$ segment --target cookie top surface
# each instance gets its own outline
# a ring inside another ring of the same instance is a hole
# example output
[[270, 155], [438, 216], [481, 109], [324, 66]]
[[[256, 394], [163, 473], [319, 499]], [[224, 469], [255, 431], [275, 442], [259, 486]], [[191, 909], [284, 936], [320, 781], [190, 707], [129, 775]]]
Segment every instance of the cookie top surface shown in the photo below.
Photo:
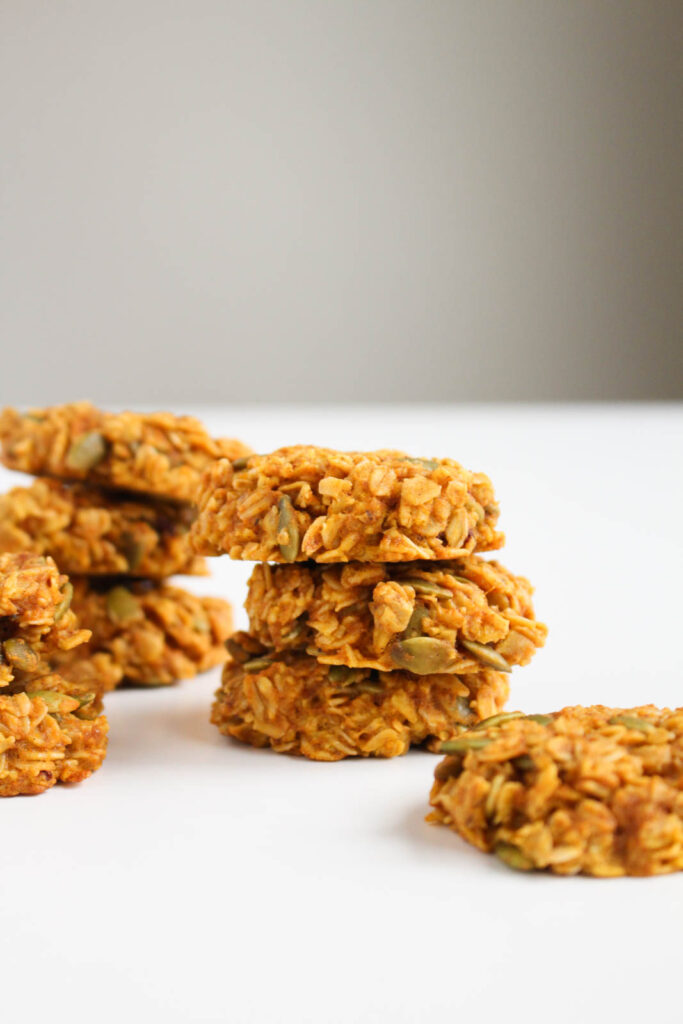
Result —
[[530, 583], [496, 563], [473, 555], [452, 562], [308, 564], [255, 566], [250, 578], [246, 603], [250, 631], [265, 645], [280, 650], [301, 647], [324, 663], [385, 670], [405, 669], [417, 674], [475, 672], [486, 666], [502, 671], [528, 662], [545, 640], [546, 627], [534, 619]]
[[329, 562], [364, 561], [388, 562], [455, 558], [475, 550], [491, 550], [501, 546], [504, 538], [496, 529], [498, 508], [490, 481], [485, 475], [470, 472], [452, 460], [417, 459], [395, 451], [341, 452], [309, 446], [286, 447], [267, 455], [253, 455], [233, 461], [221, 460], [207, 470], [201, 482], [198, 517], [193, 528], [193, 540], [199, 553], [210, 554], [225, 552], [234, 558], [279, 562], [307, 561]]
[[494, 850], [508, 865], [525, 870], [545, 869], [562, 874], [586, 873], [600, 876], [657, 874], [683, 869], [683, 710], [659, 709], [651, 705], [627, 709], [600, 706], [570, 707], [549, 715], [500, 714], [444, 746], [452, 752], [437, 767], [430, 801], [435, 809], [432, 819], [447, 824], [483, 850]]
[[2, 460], [9, 469], [70, 480], [87, 480], [102, 486], [130, 490], [183, 502], [195, 502], [201, 472], [214, 460], [223, 457], [235, 459], [250, 450], [238, 440], [211, 438], [201, 423], [192, 417], [162, 412], [141, 414], [127, 411], [115, 414], [101, 411], [87, 401], [22, 412], [7, 407], [0, 414], [0, 448]]

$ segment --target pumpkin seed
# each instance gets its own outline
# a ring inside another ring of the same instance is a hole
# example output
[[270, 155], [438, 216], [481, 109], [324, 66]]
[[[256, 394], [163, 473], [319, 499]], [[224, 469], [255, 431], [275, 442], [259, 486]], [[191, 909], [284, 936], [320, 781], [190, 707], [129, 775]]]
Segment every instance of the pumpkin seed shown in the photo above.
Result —
[[449, 589], [420, 578], [408, 577], [403, 577], [398, 581], [402, 585], [410, 585], [417, 593], [425, 595], [433, 595], [438, 597], [451, 598], [453, 595]]
[[269, 668], [273, 663], [272, 656], [262, 656], [264, 657], [255, 658], [243, 663], [242, 667], [245, 672], [250, 673], [258, 672]]
[[453, 754], [466, 753], [472, 750], [476, 750], [483, 749], [494, 741], [489, 738], [466, 734], [449, 741], [446, 741], [441, 744], [440, 751], [445, 754]]
[[121, 535], [121, 552], [126, 560], [129, 573], [133, 572], [139, 567], [144, 551], [143, 547], [130, 532], [126, 531]]
[[537, 724], [545, 726], [549, 725], [553, 720], [552, 715], [540, 714], [531, 714], [524, 716], [526, 720], [536, 722]]
[[11, 638], [3, 642], [3, 647], [6, 658], [13, 668], [26, 672], [33, 672], [38, 668], [40, 661], [38, 654], [26, 641], [20, 638]]
[[91, 431], [76, 439], [71, 445], [66, 456], [66, 464], [69, 469], [85, 472], [93, 468], [107, 455], [107, 444], [102, 434], [97, 431]]
[[460, 508], [453, 513], [446, 527], [445, 534], [447, 543], [450, 548], [459, 549], [463, 546], [467, 538], [469, 531], [469, 521], [467, 512], [464, 508]]
[[355, 669], [342, 665], [330, 665], [328, 668], [328, 678], [333, 684], [348, 685], [354, 682], [362, 674], [361, 670]]
[[497, 726], [505, 722], [523, 718], [524, 716], [522, 712], [502, 712], [489, 717], [478, 722], [473, 728], [477, 730], [481, 730]]
[[73, 586], [71, 581], [67, 581], [62, 589], [62, 600], [55, 609], [54, 618], [55, 623], [60, 621], [69, 609], [70, 607], [73, 595]]
[[247, 468], [248, 456], [242, 456], [232, 461], [232, 465], [233, 471], [238, 472]]
[[300, 548], [300, 534], [291, 500], [288, 495], [282, 495], [278, 502], [278, 534], [285, 532], [287, 536], [287, 541], [279, 544], [280, 551], [286, 563], [296, 561]]
[[521, 771], [527, 771], [535, 768], [535, 763], [529, 755], [525, 754], [512, 759], [512, 763], [515, 768]]
[[419, 458], [415, 457], [416, 458], [409, 458], [408, 461], [414, 464], [420, 465], [426, 469], [433, 471], [438, 468], [440, 463], [436, 460]]
[[425, 619], [430, 617], [430, 610], [424, 605], [416, 603], [407, 626], [401, 635], [402, 639], [408, 639], [422, 635], [423, 631], [423, 624]]
[[41, 698], [47, 706], [49, 712], [66, 713], [76, 710], [80, 705], [79, 700], [55, 691], [38, 690], [27, 693], [30, 698]]
[[621, 725], [628, 729], [644, 732], [651, 732], [655, 727], [650, 721], [631, 715], [625, 714], [612, 716], [607, 722], [611, 725]]
[[232, 637], [229, 637], [225, 642], [225, 647], [236, 663], [242, 664], [249, 659], [249, 652], [245, 650], [239, 642]]
[[115, 623], [120, 623], [140, 617], [141, 613], [140, 605], [134, 595], [125, 586], [115, 586], [107, 593], [106, 600], [106, 608], [109, 619]]
[[502, 672], [511, 672], [511, 667], [505, 658], [492, 648], [488, 646], [475, 641], [461, 639], [461, 645], [483, 664]]
[[388, 653], [394, 667], [412, 672], [421, 675], [447, 671], [450, 666], [455, 662], [455, 652], [453, 646], [447, 641], [425, 636], [418, 636], [398, 641], [389, 646]]
[[516, 846], [510, 842], [498, 841], [494, 848], [494, 853], [509, 867], [515, 870], [522, 871], [531, 871], [534, 867], [533, 862]]

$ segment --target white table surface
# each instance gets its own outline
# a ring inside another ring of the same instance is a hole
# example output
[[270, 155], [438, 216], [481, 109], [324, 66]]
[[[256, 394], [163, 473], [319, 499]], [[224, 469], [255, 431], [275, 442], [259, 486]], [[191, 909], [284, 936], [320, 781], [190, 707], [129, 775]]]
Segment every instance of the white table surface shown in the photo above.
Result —
[[[315, 764], [248, 748], [222, 738], [207, 719], [217, 671], [172, 688], [112, 693], [108, 700], [110, 752], [102, 770], [82, 785], [2, 802], [0, 961], [2, 965], [4, 1019], [35, 1022], [212, 1021], [337, 1023], [468, 1019], [508, 1021], [682, 1020], [680, 992], [683, 874], [653, 879], [598, 880], [515, 874], [447, 831], [423, 823], [436, 757], [422, 752], [391, 760]], [[492, 477], [502, 506], [501, 525], [510, 539], [501, 557], [511, 569], [529, 576], [536, 586], [536, 612], [551, 626], [547, 647], [513, 677], [510, 707], [540, 712], [574, 703], [683, 705], [682, 641], [683, 408], [674, 406], [284, 408], [254, 407], [204, 411], [213, 432], [239, 435], [261, 452], [286, 443], [308, 442], [346, 448], [395, 446], [423, 456], [448, 455]], [[223, 595], [241, 607], [249, 565], [215, 559], [213, 579], [190, 582], [191, 589]], [[21, 478], [2, 472], [2, 489]]]

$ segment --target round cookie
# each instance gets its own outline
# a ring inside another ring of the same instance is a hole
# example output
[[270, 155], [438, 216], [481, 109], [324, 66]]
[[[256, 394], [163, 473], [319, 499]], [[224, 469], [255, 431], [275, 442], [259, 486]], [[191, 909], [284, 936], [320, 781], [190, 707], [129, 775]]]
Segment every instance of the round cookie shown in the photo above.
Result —
[[271, 746], [276, 752], [302, 755], [313, 760], [333, 761], [352, 756], [392, 757], [405, 753], [411, 745], [425, 744], [433, 749], [471, 724], [503, 707], [508, 694], [507, 676], [488, 670], [462, 677], [444, 674], [418, 677], [405, 672], [380, 673], [365, 669], [355, 670], [325, 666], [305, 654], [289, 653], [270, 659], [257, 656], [242, 663], [230, 661], [224, 667], [221, 687], [217, 692], [210, 719], [222, 733], [258, 747]]
[[143, 577], [162, 577], [178, 574], [206, 574], [205, 561], [195, 555], [189, 544], [189, 529], [195, 514], [189, 506], [168, 502], [139, 500], [129, 495], [121, 495], [80, 484], [70, 484], [48, 479], [38, 479], [30, 487], [17, 487], [0, 497], [0, 550], [11, 551], [29, 550], [39, 554], [52, 556], [63, 571], [69, 574], [124, 574]]
[[473, 551], [491, 550], [502, 546], [504, 536], [497, 531], [498, 507], [488, 477], [468, 471], [452, 460], [419, 460], [397, 452], [339, 452], [308, 446], [285, 447], [268, 455], [253, 455], [233, 461], [221, 460], [206, 470], [201, 483], [198, 517], [192, 531], [195, 548], [200, 554], [228, 553], [232, 558], [276, 562], [346, 562], [350, 561], [391, 562], [456, 558]]
[[605, 877], [625, 875], [657, 875], [683, 869], [683, 708], [671, 711], [649, 705], [628, 710], [598, 707], [570, 707], [550, 715], [500, 714], [442, 747], [450, 755], [437, 766], [430, 801], [434, 809], [428, 820], [447, 825], [480, 849], [495, 852], [508, 866], [522, 870], [545, 870], [562, 875], [585, 874]]
[[195, 502], [201, 472], [216, 458], [235, 459], [249, 452], [249, 448], [236, 439], [212, 439], [198, 420], [188, 416], [177, 416], [164, 412], [141, 414], [127, 411], [116, 414], [100, 411], [87, 401], [41, 409], [35, 409], [23, 414], [11, 408], [4, 409], [0, 415], [0, 448], [2, 461], [8, 468], [41, 476], [52, 476], [69, 480], [85, 480], [106, 487], [129, 490], [183, 502]]
[[172, 585], [147, 581], [93, 581], [74, 579], [73, 605], [80, 622], [93, 632], [87, 649], [57, 660], [55, 665], [70, 677], [89, 673], [87, 668], [77, 666], [81, 660], [100, 656], [99, 668], [108, 689], [122, 681], [147, 685], [164, 685], [193, 676], [223, 662], [226, 657], [225, 642], [232, 629], [232, 612], [229, 603], [216, 597], [199, 597]]
[[479, 672], [483, 666], [509, 672], [512, 666], [526, 664], [545, 640], [547, 628], [534, 619], [529, 581], [513, 575], [500, 565], [473, 555], [457, 561], [377, 564], [370, 563], [269, 565], [256, 565], [250, 578], [246, 603], [250, 632], [264, 645], [278, 650], [302, 648], [323, 663], [390, 670], [403, 669], [418, 674]]
[[88, 630], [80, 629], [71, 605], [72, 587], [67, 577], [59, 572], [53, 560], [27, 552], [0, 553], [0, 687], [8, 686], [17, 676], [28, 676], [45, 670], [45, 659], [59, 651], [68, 651], [85, 642], [89, 636]]
[[57, 784], [81, 782], [99, 768], [106, 754], [108, 723], [102, 712], [101, 691], [91, 678], [86, 686], [84, 682], [70, 681], [54, 672], [22, 679], [16, 677], [8, 687], [0, 692], [0, 797], [20, 795], [36, 795]]

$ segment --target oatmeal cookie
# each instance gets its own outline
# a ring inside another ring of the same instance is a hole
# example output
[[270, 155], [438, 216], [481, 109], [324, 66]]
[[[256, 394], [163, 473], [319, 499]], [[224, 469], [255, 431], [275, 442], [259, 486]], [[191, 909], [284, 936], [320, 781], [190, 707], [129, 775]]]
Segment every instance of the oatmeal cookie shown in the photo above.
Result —
[[195, 514], [190, 506], [152, 500], [144, 501], [80, 484], [67, 484], [55, 480], [38, 479], [30, 487], [17, 487], [0, 497], [0, 550], [9, 551], [31, 550], [38, 554], [52, 556], [63, 571], [69, 574], [124, 574], [145, 577], [162, 577], [178, 574], [206, 574], [206, 563], [192, 552], [189, 542], [189, 529]]
[[528, 663], [537, 647], [542, 646], [548, 629], [534, 619], [529, 581], [513, 575], [497, 563], [472, 555], [453, 562], [315, 564], [257, 565], [250, 576], [246, 604], [250, 631], [265, 645], [277, 650], [302, 648], [323, 663], [388, 670], [401, 669], [417, 674], [479, 672], [483, 666], [503, 671]]
[[22, 679], [15, 678], [8, 688], [0, 692], [0, 797], [38, 794], [58, 783], [73, 783], [82, 781], [99, 768], [106, 754], [108, 723], [102, 712], [101, 693], [96, 689], [88, 689], [81, 683], [73, 683], [54, 673]]
[[461, 677], [443, 674], [417, 677], [406, 672], [381, 673], [374, 670], [325, 666], [305, 654], [288, 652], [271, 658], [256, 655], [244, 662], [232, 660], [224, 666], [221, 688], [217, 692], [211, 719], [222, 733], [258, 747], [270, 745], [276, 752], [298, 754], [314, 760], [332, 761], [351, 756], [393, 757], [405, 753], [411, 745], [426, 744], [431, 749], [438, 749], [442, 740], [452, 737], [481, 718], [502, 709], [508, 694], [507, 676], [487, 669]]
[[106, 487], [129, 490], [183, 502], [194, 502], [201, 473], [214, 459], [221, 458], [235, 459], [251, 451], [247, 446], [234, 439], [212, 439], [198, 420], [188, 416], [179, 417], [165, 412], [142, 414], [132, 412], [110, 413], [100, 411], [87, 401], [35, 410], [23, 414], [9, 407], [0, 413], [0, 448], [2, 461], [8, 468], [41, 476], [50, 476], [71, 480], [85, 480]]
[[627, 710], [603, 707], [570, 707], [550, 715], [525, 715], [515, 712], [499, 715], [443, 745], [449, 756], [437, 766], [430, 801], [434, 809], [428, 820], [446, 824], [480, 849], [495, 852], [508, 866], [522, 870], [546, 869], [562, 876], [583, 873], [596, 876], [655, 875], [683, 869], [683, 708], [672, 711], [650, 705]]
[[225, 642], [232, 629], [232, 613], [230, 605], [222, 599], [211, 597], [198, 597], [175, 586], [147, 581], [100, 581], [74, 579], [73, 605], [80, 621], [93, 632], [87, 649], [57, 659], [54, 665], [68, 676], [89, 671], [77, 664], [82, 659], [104, 654], [109, 658], [99, 662], [99, 669], [109, 687], [121, 681], [150, 685], [162, 685], [193, 676], [223, 662], [226, 657]]
[[392, 562], [455, 558], [471, 552], [495, 549], [503, 545], [503, 535], [495, 530], [499, 510], [488, 477], [469, 472], [452, 460], [421, 460], [396, 452], [343, 453], [315, 447], [299, 446], [281, 449], [269, 455], [254, 455], [233, 461], [221, 460], [205, 471], [200, 489], [198, 517], [193, 527], [193, 538], [198, 554], [228, 553], [231, 558], [275, 562], [346, 562], [351, 561]]
[[0, 687], [5, 687], [18, 675], [29, 675], [44, 671], [45, 659], [57, 651], [68, 651], [87, 641], [90, 632], [80, 628], [71, 607], [72, 587], [67, 577], [59, 573], [52, 559], [25, 552], [0, 554]]

